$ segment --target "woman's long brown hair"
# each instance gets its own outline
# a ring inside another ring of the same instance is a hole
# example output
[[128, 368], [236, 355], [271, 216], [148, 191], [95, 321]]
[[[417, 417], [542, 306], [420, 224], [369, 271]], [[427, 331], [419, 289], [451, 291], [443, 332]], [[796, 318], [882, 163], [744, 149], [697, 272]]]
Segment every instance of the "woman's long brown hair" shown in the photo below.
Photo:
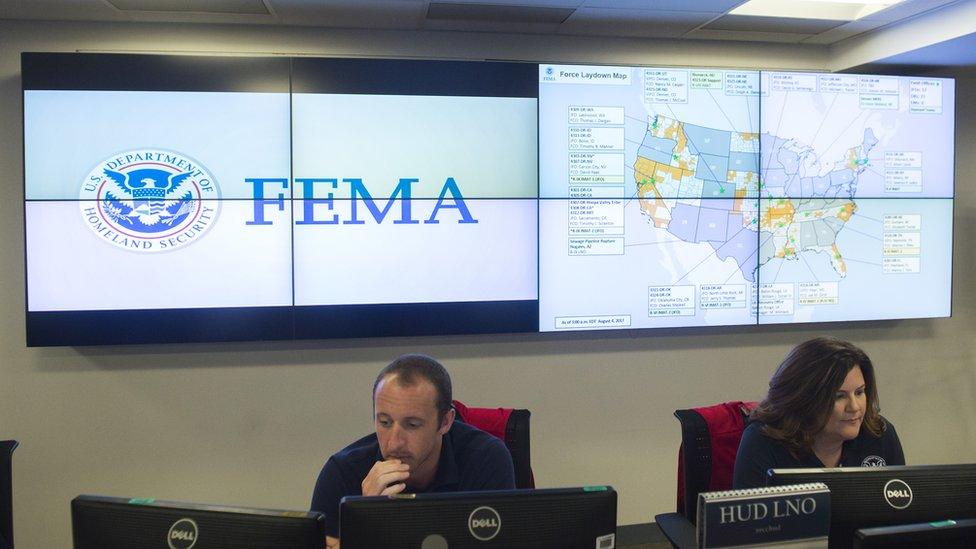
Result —
[[881, 415], [873, 364], [864, 351], [849, 342], [830, 337], [819, 337], [797, 345], [783, 360], [770, 380], [767, 396], [751, 414], [752, 419], [762, 423], [764, 434], [784, 444], [793, 456], [797, 458], [812, 451], [813, 439], [824, 427], [832, 411], [836, 393], [841, 387], [848, 373], [855, 367], [860, 367], [864, 378], [867, 403], [862, 426], [878, 438], [887, 427]]

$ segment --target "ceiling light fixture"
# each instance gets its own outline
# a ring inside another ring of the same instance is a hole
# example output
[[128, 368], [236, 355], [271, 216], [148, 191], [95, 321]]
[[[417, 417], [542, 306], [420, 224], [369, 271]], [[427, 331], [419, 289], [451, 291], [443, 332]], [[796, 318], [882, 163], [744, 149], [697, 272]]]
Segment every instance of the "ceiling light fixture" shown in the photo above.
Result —
[[904, 0], [751, 0], [730, 11], [729, 14], [737, 15], [828, 20], [853, 21], [862, 18], [888, 8], [899, 3]]

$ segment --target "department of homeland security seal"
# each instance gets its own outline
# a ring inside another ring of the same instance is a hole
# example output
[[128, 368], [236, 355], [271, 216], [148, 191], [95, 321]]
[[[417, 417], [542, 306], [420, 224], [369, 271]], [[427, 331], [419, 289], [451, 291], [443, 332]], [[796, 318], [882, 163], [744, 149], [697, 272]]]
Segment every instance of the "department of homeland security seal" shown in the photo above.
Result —
[[143, 252], [169, 251], [183, 247], [201, 238], [215, 223], [219, 212], [220, 194], [216, 180], [201, 163], [178, 152], [153, 149], [137, 149], [120, 153], [99, 163], [88, 175], [82, 185], [80, 196], [81, 213], [85, 224], [101, 239], [115, 246], [129, 250]]
[[886, 461], [883, 457], [875, 455], [869, 455], [862, 460], [861, 467], [878, 467], [887, 466]]

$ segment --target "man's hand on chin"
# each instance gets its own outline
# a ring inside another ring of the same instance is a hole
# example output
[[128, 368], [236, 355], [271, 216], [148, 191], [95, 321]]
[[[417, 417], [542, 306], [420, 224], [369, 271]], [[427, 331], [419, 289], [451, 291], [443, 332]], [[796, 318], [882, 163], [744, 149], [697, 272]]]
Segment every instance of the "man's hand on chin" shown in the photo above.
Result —
[[361, 486], [362, 496], [391, 495], [405, 491], [406, 485], [405, 480], [410, 477], [409, 465], [395, 458], [389, 460], [376, 462], [363, 480]]
[[339, 539], [328, 536], [326, 536], [326, 540], [325, 545], [326, 549], [340, 549], [340, 543]]

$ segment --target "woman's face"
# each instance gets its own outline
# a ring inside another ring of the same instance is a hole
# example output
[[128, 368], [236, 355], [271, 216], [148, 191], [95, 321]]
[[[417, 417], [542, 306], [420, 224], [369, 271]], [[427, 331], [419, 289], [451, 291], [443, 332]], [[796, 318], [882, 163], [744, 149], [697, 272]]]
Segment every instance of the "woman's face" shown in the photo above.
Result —
[[858, 436], [867, 407], [867, 402], [865, 381], [860, 366], [854, 366], [847, 375], [842, 385], [835, 394], [832, 410], [824, 427], [815, 437], [829, 441], [839, 441], [852, 440]]

